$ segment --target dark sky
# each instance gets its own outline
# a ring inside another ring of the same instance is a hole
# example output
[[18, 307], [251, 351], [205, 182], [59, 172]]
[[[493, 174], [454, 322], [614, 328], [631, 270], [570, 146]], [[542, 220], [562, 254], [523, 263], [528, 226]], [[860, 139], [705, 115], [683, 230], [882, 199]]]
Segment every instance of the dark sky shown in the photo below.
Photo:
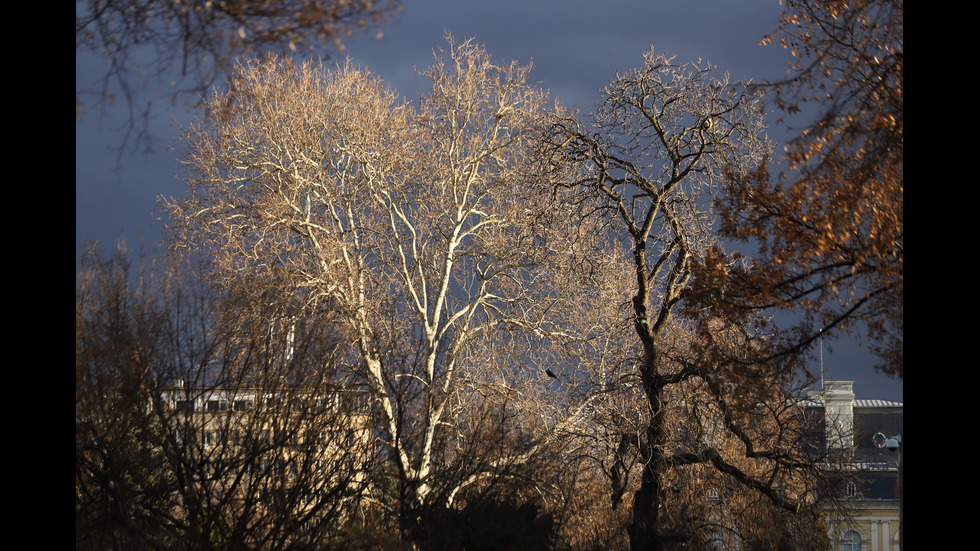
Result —
[[[598, 89], [618, 72], [637, 67], [652, 44], [657, 51], [676, 55], [678, 63], [703, 58], [739, 79], [770, 80], [784, 75], [789, 55], [777, 46], [757, 46], [759, 39], [776, 29], [780, 13], [779, 0], [604, 0], [434, 0], [420, 1], [404, 0], [403, 11], [381, 29], [384, 37], [355, 36], [335, 58], [346, 57], [378, 74], [407, 98], [417, 97], [426, 82], [417, 74], [431, 62], [433, 49], [443, 48], [447, 31], [459, 40], [472, 37], [487, 48], [497, 61], [534, 62], [532, 78], [565, 105], [588, 113], [599, 96]], [[177, 153], [169, 149], [176, 132], [174, 121], [185, 122], [195, 116], [192, 110], [158, 101], [151, 127], [154, 145], [152, 153], [127, 152], [118, 157], [110, 148], [123, 140], [117, 128], [125, 114], [121, 101], [102, 112], [93, 107], [76, 121], [76, 261], [85, 239], [96, 239], [106, 248], [123, 236], [132, 250], [142, 243], [152, 252], [160, 239], [160, 223], [153, 220], [157, 195], [181, 195], [182, 187], [175, 177]], [[833, 355], [824, 350], [826, 378], [854, 380], [857, 397], [902, 401], [903, 384], [874, 372], [870, 367], [875, 359], [852, 339], [836, 343]], [[99, 61], [76, 54], [76, 90], [92, 88]], [[776, 114], [772, 114], [770, 136], [778, 143], [786, 133], [775, 125]], [[152, 97], [152, 88], [144, 91], [144, 99]]]

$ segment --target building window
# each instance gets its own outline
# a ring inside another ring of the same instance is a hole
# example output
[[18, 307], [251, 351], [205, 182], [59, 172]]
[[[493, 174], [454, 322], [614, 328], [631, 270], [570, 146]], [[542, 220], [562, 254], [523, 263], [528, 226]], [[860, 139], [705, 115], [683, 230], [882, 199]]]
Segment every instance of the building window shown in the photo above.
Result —
[[202, 446], [208, 447], [212, 445], [213, 441], [213, 436], [212, 431], [205, 429], [202, 432]]
[[208, 400], [206, 403], [206, 411], [211, 412], [219, 412], [227, 410], [227, 402], [223, 400]]
[[845, 490], [845, 496], [848, 498], [854, 498], [858, 497], [857, 485], [854, 481], [850, 481], [846, 483]]
[[194, 412], [194, 402], [189, 400], [175, 400], [175, 408], [177, 411], [188, 412]]
[[247, 400], [235, 400], [233, 403], [233, 411], [246, 411], [251, 409], [251, 401]]
[[843, 534], [839, 541], [838, 548], [837, 546], [838, 551], [861, 551], [861, 534], [855, 530], [850, 530]]

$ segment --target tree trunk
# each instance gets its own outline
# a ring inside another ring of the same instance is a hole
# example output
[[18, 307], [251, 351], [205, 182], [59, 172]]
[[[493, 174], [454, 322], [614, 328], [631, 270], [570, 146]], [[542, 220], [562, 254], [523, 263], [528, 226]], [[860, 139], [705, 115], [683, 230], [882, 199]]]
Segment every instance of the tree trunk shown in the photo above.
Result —
[[642, 255], [644, 248], [638, 245], [636, 251], [637, 274], [640, 292], [633, 299], [636, 315], [635, 328], [644, 349], [644, 358], [640, 370], [642, 385], [650, 407], [650, 418], [643, 435], [638, 443], [638, 449], [643, 465], [639, 490], [634, 495], [633, 518], [629, 531], [632, 550], [658, 550], [663, 548], [659, 521], [665, 465], [665, 454], [666, 430], [663, 412], [664, 406], [664, 384], [658, 378], [660, 367], [657, 337], [647, 318], [645, 306], [648, 292], [643, 275], [646, 271], [645, 259]]
[[417, 543], [422, 537], [424, 508], [422, 499], [419, 494], [419, 482], [408, 478], [403, 478], [400, 485], [400, 500], [399, 521], [402, 543], [408, 546], [408, 549], [418, 549]]
[[664, 469], [664, 462], [662, 442], [664, 441], [662, 416], [659, 409], [661, 388], [656, 390], [655, 399], [650, 400], [654, 407], [651, 420], [646, 430], [645, 438], [640, 444], [643, 463], [640, 487], [634, 494], [633, 519], [629, 530], [631, 549], [635, 551], [644, 550], [658, 550], [663, 548], [659, 523], [659, 514], [661, 505]]

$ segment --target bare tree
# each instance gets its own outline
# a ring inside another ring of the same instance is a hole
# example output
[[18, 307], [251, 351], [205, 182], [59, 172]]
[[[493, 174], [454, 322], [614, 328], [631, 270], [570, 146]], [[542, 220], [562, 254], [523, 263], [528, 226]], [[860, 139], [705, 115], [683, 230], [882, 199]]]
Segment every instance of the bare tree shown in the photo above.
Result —
[[354, 32], [375, 29], [400, 8], [398, 0], [367, 1], [255, 0], [198, 1], [194, 0], [77, 0], [76, 5], [76, 53], [85, 52], [102, 59], [95, 90], [76, 89], [76, 112], [81, 113], [85, 104], [91, 101], [99, 105], [114, 101], [120, 94], [128, 113], [124, 145], [141, 145], [155, 97], [140, 98], [150, 79], [156, 78], [171, 91], [166, 94], [172, 101], [184, 95], [194, 100], [218, 79], [229, 74], [239, 55], [313, 50], [319, 46], [342, 51], [342, 41]]
[[[627, 402], [606, 402], [604, 415], [612, 428], [609, 462], [604, 465], [613, 485], [613, 503], [619, 503], [628, 489], [635, 488], [629, 532], [632, 549], [653, 549], [689, 545], [710, 535], [693, 496], [710, 487], [737, 487], [766, 500], [772, 507], [794, 513], [812, 502], [812, 478], [820, 472], [799, 448], [798, 432], [781, 432], [788, 427], [782, 408], [760, 411], [764, 404], [793, 403], [785, 393], [793, 365], [763, 362], [766, 344], [744, 320], [724, 321], [707, 309], [682, 313], [696, 267], [723, 254], [715, 236], [713, 206], [728, 173], [746, 171], [757, 166], [769, 150], [759, 95], [703, 62], [681, 64], [650, 49], [641, 68], [617, 76], [607, 87], [588, 128], [569, 121], [556, 127], [560, 154], [582, 164], [582, 176], [570, 183], [605, 221], [629, 268], [631, 285], [618, 302], [628, 304], [633, 355], [616, 364], [620, 370], [612, 378], [626, 394]], [[695, 429], [709, 422], [719, 434], [711, 438]], [[640, 472], [637, 487], [628, 483], [632, 465]]]
[[76, 546], [85, 549], [275, 549], [353, 545], [346, 537], [359, 531], [373, 458], [369, 418], [357, 394], [338, 390], [332, 367], [338, 337], [326, 320], [308, 319], [284, 333], [279, 322], [291, 308], [271, 295], [260, 305], [239, 302], [238, 293], [214, 294], [192, 279], [140, 270], [140, 280], [128, 272], [124, 256], [107, 259], [94, 255], [85, 259], [76, 288]]
[[83, 549], [163, 548], [179, 540], [180, 534], [163, 519], [180, 504], [173, 496], [175, 486], [161, 451], [152, 441], [157, 431], [147, 408], [150, 396], [144, 384], [150, 379], [151, 364], [165, 353], [164, 343], [154, 337], [160, 328], [158, 303], [146, 281], [130, 281], [129, 262], [122, 257], [108, 259], [95, 254], [84, 257], [76, 281], [76, 385], [75, 389], [76, 435], [76, 548]]
[[[433, 85], [417, 104], [407, 104], [372, 75], [348, 65], [329, 70], [311, 62], [298, 67], [277, 59], [246, 65], [226, 92], [209, 98], [204, 122], [186, 128], [184, 155], [189, 196], [166, 202], [174, 246], [193, 248], [214, 259], [214, 276], [232, 282], [242, 277], [273, 278], [312, 311], [331, 311], [352, 339], [345, 355], [351, 383], [367, 390], [378, 416], [390, 473], [397, 481], [397, 511], [407, 538], [414, 538], [427, 506], [458, 494], [445, 477], [470, 486], [477, 473], [456, 461], [474, 462], [445, 448], [473, 417], [467, 411], [479, 394], [476, 387], [522, 381], [520, 364], [488, 365], [486, 342], [516, 358], [534, 340], [562, 332], [557, 306], [567, 302], [570, 284], [562, 270], [583, 256], [576, 235], [555, 211], [550, 183], [559, 168], [542, 161], [540, 139], [555, 120], [544, 92], [527, 84], [528, 66], [494, 64], [482, 47], [450, 40], [424, 74]], [[483, 470], [528, 460], [539, 447], [481, 463]]]

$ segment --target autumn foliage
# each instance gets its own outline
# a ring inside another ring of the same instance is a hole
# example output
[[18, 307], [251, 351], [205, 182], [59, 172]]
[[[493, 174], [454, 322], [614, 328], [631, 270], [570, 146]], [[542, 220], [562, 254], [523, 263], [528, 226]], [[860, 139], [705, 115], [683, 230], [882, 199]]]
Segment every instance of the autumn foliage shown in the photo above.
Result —
[[785, 113], [781, 120], [794, 134], [779, 165], [762, 164], [756, 172], [729, 176], [729, 192], [720, 203], [724, 234], [759, 246], [750, 266], [733, 270], [728, 299], [732, 304], [753, 309], [783, 308], [801, 314], [803, 323], [792, 332], [792, 347], [805, 348], [820, 334], [835, 329], [862, 329], [882, 361], [877, 369], [901, 379], [903, 372], [903, 197], [903, 2], [870, 0], [855, 2], [796, 0], [788, 2], [779, 30], [763, 42], [777, 41], [794, 55], [787, 78], [771, 83], [776, 105]]

